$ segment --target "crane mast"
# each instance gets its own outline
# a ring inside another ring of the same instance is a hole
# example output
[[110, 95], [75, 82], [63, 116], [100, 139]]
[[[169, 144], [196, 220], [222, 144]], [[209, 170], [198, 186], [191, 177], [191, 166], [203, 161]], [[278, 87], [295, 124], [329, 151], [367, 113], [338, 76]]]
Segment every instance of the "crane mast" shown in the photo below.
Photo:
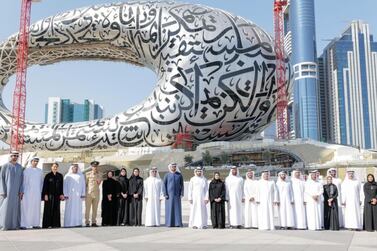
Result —
[[288, 103], [286, 85], [286, 71], [284, 49], [284, 18], [283, 7], [287, 5], [287, 1], [283, 0], [275, 0], [273, 9], [274, 13], [274, 24], [275, 42], [276, 64], [276, 73], [277, 95], [277, 138], [281, 140], [289, 139], [288, 130], [288, 118], [287, 109]]
[[25, 113], [26, 103], [26, 83], [27, 71], [28, 49], [28, 39], [30, 22], [31, 4], [34, 0], [22, 0], [19, 32], [17, 54], [17, 60], [16, 83], [13, 95], [12, 121], [11, 134], [11, 144], [10, 151], [17, 151], [22, 152], [24, 141]]

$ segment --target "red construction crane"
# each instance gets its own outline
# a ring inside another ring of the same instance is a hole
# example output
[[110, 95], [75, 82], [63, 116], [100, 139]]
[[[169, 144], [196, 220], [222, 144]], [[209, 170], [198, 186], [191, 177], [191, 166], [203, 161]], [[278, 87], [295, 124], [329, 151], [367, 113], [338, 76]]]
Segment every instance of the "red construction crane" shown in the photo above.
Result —
[[17, 55], [17, 61], [16, 84], [13, 96], [12, 122], [11, 135], [11, 146], [9, 150], [22, 152], [24, 141], [25, 113], [26, 99], [26, 81], [27, 71], [28, 49], [28, 38], [30, 21], [31, 5], [32, 2], [38, 2], [41, 0], [22, 0], [19, 34], [18, 42]]
[[182, 132], [179, 132], [175, 134], [174, 142], [172, 146], [172, 148], [176, 149], [193, 150], [193, 138], [192, 134], [190, 130], [190, 127], [186, 126], [185, 129], [182, 129]]
[[276, 64], [276, 81], [278, 90], [277, 97], [277, 138], [283, 140], [288, 139], [288, 119], [287, 108], [288, 102], [286, 88], [286, 76], [285, 72], [286, 68], [285, 66], [284, 43], [284, 18], [283, 7], [287, 5], [287, 0], [274, 0], [274, 22], [275, 42]]

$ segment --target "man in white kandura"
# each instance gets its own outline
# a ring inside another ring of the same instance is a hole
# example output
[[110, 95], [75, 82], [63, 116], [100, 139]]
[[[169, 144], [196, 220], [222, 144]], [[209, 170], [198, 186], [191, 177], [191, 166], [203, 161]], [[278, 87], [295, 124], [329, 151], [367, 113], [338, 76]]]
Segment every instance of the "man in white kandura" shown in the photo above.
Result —
[[144, 181], [144, 198], [146, 201], [145, 225], [149, 227], [154, 226], [160, 226], [161, 206], [161, 201], [164, 197], [162, 184], [163, 184], [156, 167], [152, 167], [149, 173], [149, 177]]
[[63, 187], [65, 200], [64, 225], [64, 227], [82, 227], [82, 205], [85, 198], [86, 191], [85, 178], [79, 169], [78, 164], [73, 164], [70, 168], [68, 173], [64, 176], [64, 183]]
[[306, 214], [306, 210], [304, 202], [305, 181], [303, 179], [300, 171], [298, 170], [294, 170], [291, 175], [292, 188], [293, 192], [294, 199], [293, 199], [295, 203], [294, 204], [295, 228], [298, 229], [306, 229], [307, 227]]
[[255, 172], [250, 169], [246, 172], [246, 177], [244, 185], [245, 205], [245, 211], [244, 209], [245, 214], [244, 216], [245, 220], [245, 224], [244, 227], [247, 228], [258, 228], [258, 216], [256, 200], [256, 195], [257, 191], [258, 181], [254, 179], [254, 173]]
[[41, 202], [41, 198], [43, 182], [43, 170], [37, 167], [40, 158], [34, 157], [31, 161], [31, 165], [24, 170], [23, 175], [23, 196], [21, 202], [21, 228], [40, 228]]
[[310, 171], [310, 176], [305, 184], [305, 191], [304, 202], [306, 203], [307, 223], [309, 230], [321, 230], [322, 225], [321, 220], [323, 212], [321, 204], [323, 203], [323, 184], [317, 181], [317, 174], [316, 176], [317, 171]]
[[275, 182], [272, 180], [270, 180], [270, 175], [269, 171], [265, 170], [266, 171], [262, 171], [262, 175], [260, 180], [258, 182], [256, 201], [258, 205], [258, 230], [275, 230], [274, 221], [274, 205], [277, 206], [279, 205], [279, 200], [277, 188]]
[[279, 207], [279, 211], [280, 227], [284, 229], [290, 228], [294, 228], [295, 226], [294, 211], [294, 198], [293, 193], [292, 186], [291, 182], [287, 180], [287, 176], [286, 172], [283, 171], [278, 173], [278, 179], [276, 185], [278, 189], [280, 205]]
[[202, 167], [197, 167], [194, 172], [194, 176], [190, 180], [188, 190], [188, 199], [190, 203], [190, 208], [189, 227], [196, 229], [200, 229], [207, 228], [208, 215], [207, 210], [207, 204], [209, 200], [208, 197], [208, 184], [207, 180], [204, 176]]
[[347, 171], [344, 181], [341, 186], [342, 200], [342, 204], [345, 208], [344, 215], [345, 218], [344, 225], [345, 228], [353, 230], [359, 230], [363, 228], [363, 223], [361, 217], [361, 200], [360, 196], [361, 190], [361, 184], [359, 180], [355, 176], [354, 171]]
[[229, 223], [231, 228], [241, 228], [243, 221], [243, 216], [242, 203], [244, 203], [243, 184], [244, 182], [242, 177], [240, 176], [238, 168], [236, 166], [232, 166], [230, 172], [228, 176], [225, 180], [226, 192], [226, 196], [228, 211]]
[[339, 223], [339, 227], [342, 228], [344, 227], [344, 208], [342, 205], [341, 186], [342, 181], [338, 176], [337, 170], [334, 168], [330, 168], [327, 172], [327, 176], [331, 176], [332, 178], [332, 183], [337, 186], [338, 195], [337, 199], [338, 205], [338, 213]]

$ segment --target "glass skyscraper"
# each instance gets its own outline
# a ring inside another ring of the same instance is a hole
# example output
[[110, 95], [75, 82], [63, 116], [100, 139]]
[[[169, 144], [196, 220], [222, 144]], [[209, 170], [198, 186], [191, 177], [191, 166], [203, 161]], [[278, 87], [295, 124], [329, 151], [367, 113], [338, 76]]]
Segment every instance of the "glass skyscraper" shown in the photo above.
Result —
[[296, 138], [307, 138], [319, 140], [319, 122], [318, 99], [317, 76], [317, 65], [316, 44], [314, 0], [290, 0], [289, 19], [292, 41], [292, 53], [291, 60], [295, 74], [294, 78], [293, 109], [292, 109], [294, 120], [295, 134]]
[[85, 99], [83, 104], [72, 103], [70, 99], [62, 99], [58, 97], [49, 97], [48, 102], [45, 107], [45, 123], [53, 124], [56, 123], [61, 123], [78, 122], [92, 120], [97, 119], [101, 119], [103, 116], [103, 108], [101, 105], [95, 104], [93, 100]]
[[321, 125], [321, 134], [326, 136], [326, 140], [332, 143], [336, 143], [355, 146], [363, 148], [377, 148], [377, 42], [373, 42], [373, 37], [369, 32], [369, 25], [360, 21], [353, 21], [342, 34], [340, 38], [337, 38], [330, 42], [319, 59], [322, 65], [320, 69], [320, 91], [324, 93], [325, 97], [321, 102], [321, 121], [327, 122]]

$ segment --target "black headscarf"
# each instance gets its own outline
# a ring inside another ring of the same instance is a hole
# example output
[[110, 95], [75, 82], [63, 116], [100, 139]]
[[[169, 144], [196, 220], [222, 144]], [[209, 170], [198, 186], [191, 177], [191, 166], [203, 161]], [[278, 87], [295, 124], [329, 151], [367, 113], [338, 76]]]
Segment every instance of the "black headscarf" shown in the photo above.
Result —
[[[121, 168], [119, 175], [119, 177], [126, 177], [127, 179], [127, 170], [125, 168]], [[125, 176], [122, 176], [121, 173], [123, 169], [126, 173]]]
[[[108, 171], [106, 175], [106, 179], [114, 179], [114, 173], [111, 169], [110, 171]], [[112, 178], [109, 178], [108, 174], [111, 173], [112, 173]]]
[[[368, 174], [367, 177], [367, 183], [374, 184], [375, 182], [375, 178], [373, 174]], [[370, 175], [373, 179], [373, 181], [371, 182], [369, 182], [368, 178]]]
[[217, 179], [215, 179], [215, 175], [218, 174], [220, 177], [220, 173], [218, 172], [214, 172], [214, 175], [212, 181], [213, 182], [215, 183], [222, 182], [221, 178]]

